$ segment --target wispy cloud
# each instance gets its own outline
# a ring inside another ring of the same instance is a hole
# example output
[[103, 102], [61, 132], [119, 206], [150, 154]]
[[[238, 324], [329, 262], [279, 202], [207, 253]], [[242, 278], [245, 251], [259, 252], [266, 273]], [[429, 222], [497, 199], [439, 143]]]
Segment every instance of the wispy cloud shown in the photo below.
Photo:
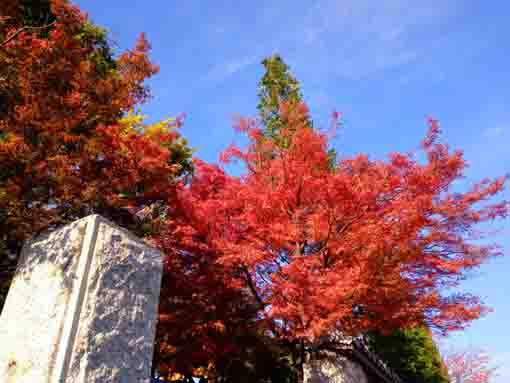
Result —
[[[402, 0], [388, 1], [375, 6], [373, 2], [368, 0], [344, 1], [327, 0], [316, 3], [310, 7], [301, 20], [293, 20], [298, 27], [292, 29], [289, 33], [294, 40], [293, 56], [302, 68], [323, 75], [357, 79], [382, 71], [414, 63], [429, 56], [440, 40], [440, 35], [434, 35], [434, 30], [446, 20], [451, 12], [450, 6], [445, 2], [433, 1], [421, 4], [407, 2]], [[421, 44], [416, 44], [417, 39]]]
[[240, 71], [246, 67], [256, 62], [256, 56], [252, 55], [249, 55], [251, 56], [242, 57], [228, 62], [223, 65], [223, 69], [222, 71], [225, 75], [230, 76]]
[[236, 57], [232, 58], [223, 62], [220, 62], [214, 65], [206, 74], [202, 79], [202, 82], [206, 82], [208, 85], [219, 83], [223, 81], [241, 71], [251, 65], [257, 62], [257, 56], [251, 54], [246, 56]]
[[418, 76], [431, 73], [444, 73], [443, 68], [438, 68], [437, 57], [444, 39], [440, 32], [442, 25], [447, 23], [457, 0], [448, 2], [433, 0], [423, 3], [413, 3], [403, 0], [389, 0], [376, 5], [372, 0], [332, 0], [310, 1], [308, 6], [297, 7], [293, 1], [266, 2], [262, 0], [246, 11], [254, 22], [246, 23], [220, 17], [210, 27], [211, 44], [218, 48], [218, 59], [201, 79], [209, 84], [222, 82], [275, 51], [282, 54], [295, 72], [304, 80], [318, 83], [325, 79], [343, 79], [355, 80], [397, 68], [412, 68], [425, 62], [435, 67], [424, 71], [408, 70], [403, 76]]
[[498, 125], [496, 126], [490, 127], [483, 130], [482, 135], [487, 138], [493, 138], [498, 137], [504, 134], [506, 129], [505, 128], [503, 125]]

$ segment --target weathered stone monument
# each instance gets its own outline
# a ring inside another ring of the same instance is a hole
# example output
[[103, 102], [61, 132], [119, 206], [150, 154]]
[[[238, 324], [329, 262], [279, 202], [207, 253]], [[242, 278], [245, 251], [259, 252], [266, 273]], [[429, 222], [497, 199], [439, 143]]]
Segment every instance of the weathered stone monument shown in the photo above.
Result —
[[309, 360], [304, 367], [304, 379], [305, 383], [368, 383], [368, 378], [367, 374], [361, 365], [344, 356], [333, 353], [324, 352], [319, 359]]
[[126, 231], [97, 215], [93, 215], [79, 220], [51, 233], [43, 235], [25, 244], [0, 320], [0, 383], [149, 383], [162, 271], [162, 259], [160, 253]]

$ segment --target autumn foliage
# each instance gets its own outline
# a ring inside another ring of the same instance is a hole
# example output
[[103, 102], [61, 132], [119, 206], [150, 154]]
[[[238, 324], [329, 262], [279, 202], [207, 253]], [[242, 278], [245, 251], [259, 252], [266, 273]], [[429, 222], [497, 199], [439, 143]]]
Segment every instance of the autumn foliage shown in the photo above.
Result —
[[453, 351], [446, 354], [444, 361], [447, 368], [451, 383], [490, 383], [492, 377], [495, 377], [497, 372], [497, 368], [491, 365], [491, 359], [485, 352], [474, 350], [465, 350], [463, 351]]
[[[24, 240], [44, 230], [96, 212], [150, 239], [166, 254], [155, 360], [160, 371], [177, 371], [190, 375], [200, 367], [211, 375], [230, 360], [247, 358], [246, 349], [273, 350], [264, 343], [268, 338], [289, 346], [291, 354], [300, 343], [301, 349], [335, 330], [351, 336], [376, 329], [383, 332], [425, 324], [441, 333], [461, 329], [488, 310], [476, 296], [452, 292], [469, 271], [501, 252], [496, 246], [475, 244], [484, 235], [476, 229], [479, 224], [508, 216], [510, 205], [508, 201], [489, 201], [505, 188], [506, 177], [478, 182], [465, 192], [453, 192], [453, 186], [467, 167], [461, 151], [453, 151], [439, 140], [439, 123], [430, 117], [429, 131], [421, 145], [426, 161], [417, 161], [415, 153], [391, 153], [386, 160], [373, 160], [364, 154], [334, 160], [326, 135], [312, 128], [307, 108], [293, 84], [293, 103], [281, 102], [276, 115], [273, 93], [260, 107], [274, 126], [269, 135], [253, 120], [240, 118], [236, 128], [248, 136], [248, 147], [229, 146], [221, 156], [222, 163], [239, 160], [247, 170], [241, 178], [229, 175], [219, 166], [196, 159], [190, 164], [191, 152], [175, 129], [182, 123], [178, 117], [147, 125], [139, 114], [131, 112], [150, 95], [143, 82], [159, 70], [148, 58], [150, 47], [143, 33], [133, 48], [114, 58], [101, 29], [94, 26], [78, 8], [63, 0], [47, 2], [50, 17], [36, 27], [26, 25], [27, 18], [19, 13], [21, 1], [14, 1], [0, 20], [0, 244], [16, 254]], [[287, 76], [286, 67], [276, 61], [279, 79]], [[194, 176], [180, 177], [195, 168]], [[242, 338], [247, 333], [259, 340]]]
[[164, 207], [174, 194], [174, 180], [188, 170], [190, 152], [175, 129], [182, 123], [178, 118], [150, 125], [143, 124], [135, 113], [127, 113], [149, 98], [149, 92], [143, 81], [157, 72], [158, 68], [148, 57], [150, 45], [142, 33], [133, 49], [121, 53], [115, 58], [109, 47], [104, 30], [96, 26], [75, 6], [64, 0], [54, 0], [47, 2], [13, 1], [3, 12], [0, 22], [0, 243], [1, 308], [4, 288], [8, 286], [23, 241], [41, 232], [92, 213], [101, 214], [141, 235], [152, 232], [158, 222], [138, 219], [137, 213], [143, 209], [151, 210], [156, 203]]
[[[195, 227], [204, 243], [218, 254], [217, 262], [229, 271], [224, 278], [233, 287], [249, 289], [260, 305], [260, 315], [275, 326], [274, 330], [283, 337], [316, 337], [336, 327], [352, 335], [371, 328], [388, 328], [425, 322], [443, 332], [459, 329], [485, 312], [485, 308], [476, 297], [461, 294], [443, 295], [446, 287], [455, 287], [465, 272], [479, 265], [491, 256], [499, 254], [496, 247], [471, 244], [468, 240], [477, 236], [473, 225], [509, 214], [507, 201], [477, 206], [503, 189], [505, 179], [483, 180], [466, 193], [452, 193], [448, 191], [452, 183], [461, 176], [466, 164], [460, 151], [450, 152], [445, 144], [437, 143], [438, 124], [430, 119], [430, 131], [422, 145], [429, 161], [420, 165], [411, 154], [392, 153], [387, 161], [374, 161], [363, 155], [341, 160], [333, 173], [329, 170], [325, 136], [311, 129], [297, 129], [289, 149], [280, 151], [278, 158], [262, 161], [259, 150], [260, 130], [244, 119], [238, 127], [252, 138], [252, 144], [245, 150], [232, 146], [224, 153], [223, 160], [240, 159], [247, 166], [248, 174], [242, 178], [231, 177], [215, 166], [197, 163], [197, 173], [189, 188], [182, 191], [181, 196], [195, 217]], [[302, 119], [300, 115], [286, 113], [282, 112], [289, 126]], [[303, 105], [293, 113], [304, 113], [307, 108]], [[268, 139], [265, 144], [270, 147], [273, 143]]]
[[26, 29], [21, 25], [6, 20], [2, 27], [4, 42], [0, 53], [1, 65], [5, 81], [1, 89], [3, 107], [0, 113], [0, 166], [0, 227], [10, 248], [15, 249], [20, 242], [32, 234], [91, 212], [98, 212], [126, 225], [131, 221], [129, 209], [139, 208], [158, 200], [166, 201], [172, 195], [172, 181], [181, 171], [179, 164], [173, 161], [170, 146], [177, 138], [177, 132], [167, 129], [148, 135], [132, 129], [128, 131], [118, 122], [126, 112], [147, 99], [149, 90], [143, 85], [144, 79], [156, 73], [158, 69], [148, 58], [149, 44], [142, 33], [133, 49], [113, 58], [104, 46], [104, 37], [99, 29], [93, 26], [77, 8], [66, 1], [57, 0], [50, 2], [55, 21], [44, 29]]
[[[312, 129], [299, 129], [308, 108], [302, 103], [299, 108], [288, 109], [282, 104], [282, 116], [289, 129], [283, 129], [281, 134], [292, 134], [290, 147], [283, 149], [264, 136], [254, 120], [240, 118], [237, 129], [248, 135], [251, 143], [245, 150], [232, 145], [222, 155], [222, 161], [241, 160], [248, 172], [242, 177], [229, 176], [218, 166], [195, 160], [195, 173], [189, 184], [179, 183], [173, 212], [162, 227], [158, 240], [168, 257], [168, 268], [178, 281], [179, 274], [201, 292], [194, 294], [213, 312], [217, 307], [208, 292], [240, 290], [256, 311], [255, 320], [275, 340], [286, 341], [295, 349], [300, 341], [312, 343], [333, 330], [354, 335], [374, 329], [382, 332], [425, 324], [442, 334], [461, 329], [488, 310], [478, 298], [469, 294], [449, 293], [449, 288], [455, 288], [468, 272], [499, 252], [496, 246], [475, 244], [471, 241], [482, 237], [475, 225], [508, 216], [508, 201], [486, 202], [504, 188], [506, 179], [483, 180], [464, 193], [451, 192], [452, 183], [461, 177], [466, 166], [461, 151], [451, 151], [446, 144], [438, 142], [439, 128], [437, 120], [429, 119], [430, 129], [421, 146], [428, 160], [421, 165], [412, 154], [391, 153], [386, 161], [371, 160], [365, 155], [342, 159], [333, 170], [329, 164], [326, 136]], [[222, 328], [227, 318], [216, 312], [203, 328]], [[161, 297], [162, 303], [174, 296], [175, 292], [167, 291]], [[220, 291], [211, 285], [219, 275], [222, 282]], [[213, 339], [208, 338], [212, 343], [211, 356], [218, 352]], [[278, 153], [268, 158], [266, 152]]]

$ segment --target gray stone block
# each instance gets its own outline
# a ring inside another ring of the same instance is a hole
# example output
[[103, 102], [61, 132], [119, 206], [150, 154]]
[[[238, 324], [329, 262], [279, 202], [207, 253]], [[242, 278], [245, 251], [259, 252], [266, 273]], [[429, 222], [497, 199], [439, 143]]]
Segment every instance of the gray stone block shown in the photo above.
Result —
[[360, 365], [351, 359], [332, 353], [324, 353], [320, 359], [310, 360], [304, 365], [304, 383], [369, 383], [368, 376]]
[[51, 233], [43, 235], [25, 244], [23, 248], [15, 278], [11, 286], [0, 320], [0, 382], [5, 383], [149, 383], [162, 272], [162, 257], [159, 251], [98, 215], [93, 215], [79, 220]]

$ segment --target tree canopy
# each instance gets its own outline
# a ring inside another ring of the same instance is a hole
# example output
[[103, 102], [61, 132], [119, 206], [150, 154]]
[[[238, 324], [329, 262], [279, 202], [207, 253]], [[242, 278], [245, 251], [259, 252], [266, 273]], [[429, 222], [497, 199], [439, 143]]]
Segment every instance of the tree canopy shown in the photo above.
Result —
[[[481, 181], [464, 193], [449, 192], [452, 183], [462, 175], [465, 164], [461, 151], [451, 152], [446, 144], [438, 143], [439, 128], [437, 121], [430, 119], [430, 130], [421, 144], [428, 160], [422, 165], [410, 154], [392, 153], [387, 161], [374, 161], [363, 155], [341, 159], [333, 172], [328, 165], [326, 136], [311, 129], [302, 129], [307, 107], [302, 103], [296, 108], [288, 108], [283, 104], [280, 115], [291, 129], [284, 129], [282, 134], [292, 135], [289, 148], [283, 150], [270, 139], [264, 139], [263, 132], [253, 120], [240, 120], [237, 128], [247, 134], [252, 143], [246, 149], [230, 146], [223, 154], [223, 161], [238, 159], [246, 164], [249, 173], [241, 178], [229, 176], [218, 167], [197, 161], [196, 172], [189, 186], [180, 189], [179, 197], [190, 213], [186, 224], [197, 234], [188, 238], [191, 244], [197, 240], [217, 254], [216, 262], [226, 269], [224, 280], [230, 287], [249, 289], [259, 306], [259, 317], [275, 337], [287, 339], [315, 339], [335, 329], [354, 335], [374, 329], [388, 330], [425, 324], [441, 333], [464, 328], [466, 324], [484, 314], [486, 309], [477, 297], [460, 293], [447, 294], [449, 288], [455, 288], [464, 274], [498, 253], [497, 248], [474, 244], [476, 224], [508, 215], [508, 201], [480, 204], [504, 189], [506, 177]], [[277, 153], [273, 159], [261, 161], [267, 150]], [[176, 229], [173, 222], [168, 237]]]
[[[326, 135], [307, 127], [308, 109], [304, 103], [293, 104], [282, 101], [278, 112], [283, 126], [279, 133], [289, 145], [284, 147], [267, 132], [267, 126], [254, 119], [239, 119], [236, 128], [247, 135], [251, 143], [244, 149], [234, 146], [227, 147], [221, 161], [241, 160], [246, 166], [247, 174], [242, 177], [229, 176], [218, 166], [195, 159], [195, 173], [188, 184], [180, 183], [176, 195], [179, 206], [163, 225], [160, 234], [161, 247], [175, 260], [184, 258], [187, 265], [202, 264], [206, 258], [226, 287], [249, 294], [257, 313], [253, 317], [276, 343], [292, 345], [291, 352], [301, 352], [323, 336], [337, 330], [347, 335], [356, 335], [377, 329], [384, 332], [425, 325], [443, 334], [460, 329], [487, 311], [478, 297], [456, 293], [448, 294], [468, 272], [489, 258], [500, 254], [496, 247], [476, 245], [471, 240], [479, 238], [476, 224], [508, 216], [508, 201], [483, 203], [503, 190], [507, 178], [483, 180], [464, 193], [450, 192], [451, 186], [462, 174], [466, 164], [460, 151], [451, 151], [446, 144], [439, 142], [439, 123], [430, 117], [428, 133], [420, 145], [426, 157], [425, 163], [419, 163], [412, 153], [390, 153], [388, 160], [372, 160], [366, 155], [344, 158], [333, 169], [329, 164]], [[205, 284], [212, 279], [204, 277]], [[302, 362], [302, 355], [295, 360]]]
[[157, 72], [159, 68], [148, 59], [150, 45], [142, 33], [134, 48], [114, 58], [107, 44], [104, 30], [93, 25], [77, 7], [63, 0], [47, 2], [12, 1], [2, 15], [0, 33], [0, 100], [0, 215], [2, 282], [8, 285], [22, 242], [40, 232], [91, 213], [99, 213], [142, 235], [144, 230], [134, 213], [157, 202], [165, 203], [174, 193], [173, 181], [189, 168], [191, 153], [175, 129], [181, 122], [177, 119], [150, 125], [150, 132], [130, 128], [133, 124], [127, 112], [150, 97], [144, 80]]

